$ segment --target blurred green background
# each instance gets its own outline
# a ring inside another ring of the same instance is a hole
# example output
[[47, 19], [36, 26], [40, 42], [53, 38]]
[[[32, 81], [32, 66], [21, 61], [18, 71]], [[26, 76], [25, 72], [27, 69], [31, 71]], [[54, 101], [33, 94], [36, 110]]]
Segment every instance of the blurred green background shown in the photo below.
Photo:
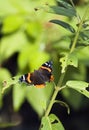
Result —
[[[69, 50], [70, 41], [71, 33], [67, 31], [63, 28], [49, 22], [53, 18], [63, 19], [68, 22], [70, 22], [75, 28], [76, 22], [74, 19], [69, 19], [62, 16], [51, 14], [46, 12], [45, 7], [48, 5], [46, 4], [55, 5], [59, 4], [54, 0], [48, 0], [50, 1], [42, 0], [2, 0], [0, 3], [0, 129], [8, 129], [7, 126], [11, 129], [22, 130], [27, 129], [38, 130], [40, 122], [40, 118], [43, 114], [45, 110], [46, 106], [53, 91], [53, 84], [48, 82], [47, 86], [43, 89], [37, 89], [34, 87], [30, 87], [22, 86], [18, 84], [13, 86], [6, 90], [4, 94], [1, 94], [1, 90], [3, 86], [2, 83], [5, 80], [9, 80], [11, 77], [20, 75], [25, 73], [34, 71], [34, 69], [38, 69], [41, 64], [49, 60], [53, 60], [53, 72], [55, 79], [56, 84], [60, 76], [60, 72], [61, 68], [60, 66], [59, 59], [61, 56], [61, 52], [68, 52]], [[64, 89], [57, 97], [57, 99], [60, 99], [68, 103], [71, 109], [70, 115], [67, 115], [66, 109], [58, 105], [54, 105], [52, 112], [59, 116], [60, 119], [63, 123], [66, 130], [85, 130], [89, 130], [89, 122], [88, 124], [89, 116], [89, 100], [82, 95], [75, 91], [70, 89]], [[77, 70], [77, 68], [69, 67], [66, 75], [65, 82], [69, 79], [76, 79], [80, 80], [89, 81], [88, 75], [89, 71], [89, 47], [86, 47], [80, 51], [78, 55], [79, 61], [79, 66]], [[74, 0], [76, 7], [81, 17], [82, 16], [87, 4], [87, 0]], [[38, 11], [34, 11], [38, 8]]]

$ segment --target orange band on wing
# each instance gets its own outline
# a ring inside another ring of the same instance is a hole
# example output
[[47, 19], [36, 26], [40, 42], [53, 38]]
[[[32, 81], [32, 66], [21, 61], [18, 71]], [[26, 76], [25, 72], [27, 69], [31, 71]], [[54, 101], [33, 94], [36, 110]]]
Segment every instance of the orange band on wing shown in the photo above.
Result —
[[51, 69], [47, 67], [41, 66], [41, 68], [49, 71], [49, 72], [53, 71]]
[[54, 80], [54, 76], [52, 75], [51, 74], [50, 81], [53, 81]]
[[31, 76], [30, 73], [28, 73], [27, 80], [30, 84], [31, 83], [30, 76]]
[[45, 86], [45, 84], [41, 84], [39, 85], [35, 85], [37, 89], [38, 88], [44, 88]]

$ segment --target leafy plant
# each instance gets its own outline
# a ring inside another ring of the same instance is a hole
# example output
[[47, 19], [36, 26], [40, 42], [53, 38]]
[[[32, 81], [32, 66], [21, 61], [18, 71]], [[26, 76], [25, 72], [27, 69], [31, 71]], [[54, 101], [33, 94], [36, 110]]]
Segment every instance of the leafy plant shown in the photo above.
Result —
[[[40, 66], [44, 62], [49, 60], [50, 56], [45, 50], [45, 44], [46, 44], [45, 40], [46, 38], [45, 34], [45, 30], [43, 30], [43, 26], [45, 26], [45, 22], [47, 18], [47, 16], [45, 16], [44, 12], [37, 16], [34, 10], [34, 6], [35, 7], [41, 3], [41, 0], [31, 1], [33, 0], [27, 1], [29, 0], [24, 1], [20, 0], [21, 1], [16, 1], [6, 0], [4, 1], [0, 1], [0, 108], [3, 111], [2, 107], [4, 106], [3, 100], [6, 95], [10, 93], [11, 87], [12, 89], [13, 107], [12, 111], [16, 111], [17, 112], [21, 107], [25, 100], [29, 101], [28, 102], [38, 114], [40, 116], [42, 115], [46, 107], [47, 95], [49, 95], [49, 98], [52, 92], [52, 88], [49, 84], [49, 90], [46, 89], [41, 91], [33, 87], [23, 87], [23, 85], [18, 84], [18, 80], [19, 76], [17, 76], [27, 72], [32, 71]], [[4, 115], [0, 115], [2, 119], [0, 122], [0, 127], [6, 127], [10, 126], [11, 121], [7, 121], [10, 123], [5, 122], [1, 116], [3, 116]], [[19, 123], [15, 123], [12, 120], [12, 126]], [[15, 74], [15, 78], [16, 80], [11, 79]], [[8, 107], [6, 110], [7, 114], [8, 112]], [[50, 3], [52, 3], [52, 0], [51, 1], [49, 0]], [[7, 90], [4, 92], [5, 88]], [[35, 98], [36, 100], [37, 98], [36, 102], [35, 104]], [[12, 57], [16, 56], [16, 58]], [[11, 63], [13, 64], [15, 65], [11, 65]], [[12, 84], [16, 84], [15, 86]], [[41, 99], [40, 101], [39, 103], [39, 99]], [[37, 105], [35, 108], [36, 103]], [[9, 115], [8, 120], [10, 117]], [[44, 19], [41, 18], [44, 17]], [[14, 62], [12, 60], [13, 58]], [[12, 73], [11, 71], [12, 68]], [[4, 83], [4, 88], [3, 86]], [[28, 94], [31, 93], [30, 95]]]
[[[46, 109], [44, 117], [42, 119], [42, 126], [41, 130], [47, 130], [45, 129], [52, 130], [56, 129], [59, 130], [64, 130], [64, 127], [62, 126], [60, 126], [60, 122], [59, 123], [58, 119], [56, 124], [54, 120], [57, 118], [54, 115], [53, 117], [53, 123], [51, 122], [49, 117], [51, 116], [50, 114], [51, 110], [56, 98], [57, 94], [63, 89], [69, 87], [76, 90], [82, 94], [89, 98], [89, 93], [88, 89], [89, 83], [83, 81], [73, 80], [68, 80], [63, 86], [64, 78], [66, 75], [67, 70], [69, 65], [74, 67], [78, 67], [78, 59], [77, 54], [81, 49], [77, 47], [77, 43], [78, 44], [80, 45], [78, 46], [83, 48], [88, 45], [87, 42], [87, 41], [89, 38], [85, 33], [88, 26], [85, 21], [86, 21], [88, 15], [89, 7], [89, 3], [86, 9], [82, 18], [79, 17], [77, 13], [74, 6], [73, 2], [70, 0], [71, 4], [71, 5], [63, 1], [59, 0], [56, 0], [59, 2], [59, 6], [49, 6], [49, 12], [56, 14], [63, 15], [69, 17], [74, 17], [80, 20], [78, 24], [76, 31], [73, 26], [70, 25], [70, 24], [63, 21], [57, 19], [51, 20], [49, 21], [63, 27], [72, 33], [73, 33], [72, 39], [70, 40], [71, 42], [71, 46], [70, 44], [69, 51], [67, 53], [66, 52], [62, 58], [60, 58], [60, 60], [62, 69], [61, 70], [61, 75], [57, 84], [56, 86], [55, 84], [55, 89], [53, 93], [52, 98], [51, 97], [50, 102]], [[83, 37], [86, 37], [86, 41], [85, 43], [85, 38]], [[81, 35], [81, 33], [84, 34], [86, 35]], [[82, 41], [80, 44], [81, 39]], [[59, 125], [58, 127], [55, 126]], [[53, 127], [54, 124], [54, 129]]]
[[[20, 52], [19, 56], [18, 57], [18, 65], [20, 69], [21, 70], [25, 69], [28, 65], [31, 71], [33, 70], [33, 67], [36, 68], [44, 61], [49, 59], [50, 57], [53, 59], [54, 63], [54, 71], [55, 79], [54, 83], [47, 83], [46, 87], [43, 89], [37, 89], [34, 87], [25, 87], [27, 86], [22, 84], [22, 85], [17, 83], [18, 79], [18, 75], [16, 78], [15, 76], [14, 82], [12, 79], [8, 79], [8, 81], [4, 82], [5, 84], [5, 88], [3, 88], [3, 93], [5, 89], [10, 87], [11, 85], [15, 84], [13, 90], [13, 102], [14, 110], [17, 111], [19, 110], [21, 106], [25, 99], [30, 103], [39, 116], [43, 116], [41, 122], [40, 129], [43, 130], [63, 130], [65, 129], [61, 122], [56, 115], [51, 113], [52, 106], [56, 103], [66, 107], [69, 114], [69, 107], [66, 103], [56, 99], [57, 95], [62, 89], [64, 92], [69, 88], [73, 89], [89, 98], [89, 91], [88, 87], [89, 83], [83, 80], [85, 80], [85, 74], [84, 76], [85, 70], [83, 65], [84, 64], [80, 65], [80, 62], [86, 60], [85, 65], [89, 65], [88, 59], [89, 57], [88, 52], [89, 46], [88, 48], [89, 42], [89, 23], [88, 17], [89, 7], [89, 2], [82, 17], [78, 14], [72, 1], [72, 0], [68, 3], [62, 0], [56, 0], [59, 4], [59, 6], [55, 5], [56, 6], [51, 6], [47, 4], [45, 7], [42, 7], [34, 10], [37, 10], [42, 9], [46, 12], [58, 15], [58, 16], [62, 16], [66, 19], [62, 20], [57, 18], [50, 20], [50, 23], [56, 24], [59, 28], [60, 26], [69, 32], [67, 34], [64, 32], [61, 34], [57, 36], [58, 40], [53, 39], [51, 35], [51, 40], [48, 41], [52, 42], [52, 44], [48, 43], [46, 46], [46, 53], [44, 50], [44, 52], [39, 49], [40, 48], [40, 44], [39, 43], [42, 39], [41, 31], [42, 28], [39, 23], [30, 21], [31, 24], [27, 23], [26, 22], [26, 26], [25, 33], [28, 34], [23, 37], [23, 33], [20, 29], [17, 35], [16, 33], [15, 36], [19, 41], [19, 47], [17, 43], [16, 46], [18, 47], [14, 48], [12, 47], [13, 50], [9, 52], [10, 51], [5, 52], [7, 45], [6, 47], [5, 41], [7, 41], [7, 39], [3, 41], [4, 46], [3, 47], [1, 53], [4, 57], [1, 61], [2, 62], [10, 56], [11, 56], [13, 52]], [[10, 29], [9, 27], [5, 28], [4, 26], [3, 30], [3, 31], [6, 35], [7, 31], [9, 34], [17, 30], [22, 27], [23, 19], [22, 17], [16, 17], [16, 19], [12, 17], [11, 17], [3, 21], [6, 23], [3, 25], [6, 26], [9, 20], [11, 21], [15, 20], [18, 21], [18, 24], [14, 26], [14, 27]], [[73, 77], [72, 73], [73, 71], [69, 73], [72, 75], [69, 75], [68, 71], [71, 70], [71, 66], [73, 70], [74, 68], [78, 69], [82, 75], [73, 73], [74, 75]], [[70, 19], [77, 20], [77, 24], [76, 22], [69, 24]], [[29, 50], [31, 54], [35, 48], [34, 55], [29, 55]], [[24, 10], [21, 10], [25, 15], [27, 19], [27, 12], [24, 12]], [[29, 36], [30, 40], [29, 44], [27, 39], [26, 39], [26, 36]], [[56, 70], [58, 66], [56, 65], [60, 65], [59, 70], [59, 71]], [[22, 34], [20, 39], [18, 34]], [[51, 52], [51, 57], [47, 52]], [[34, 26], [37, 27], [37, 28], [36, 32]], [[59, 64], [55, 65], [56, 61]], [[57, 29], [57, 34], [59, 34]], [[12, 39], [14, 38], [11, 35]], [[67, 78], [67, 74], [68, 72], [68, 76]], [[64, 21], [69, 21], [67, 22]], [[32, 42], [33, 44], [30, 43]], [[23, 48], [21, 47], [24, 46]], [[86, 53], [86, 58], [85, 56]], [[35, 60], [32, 59], [37, 59]]]

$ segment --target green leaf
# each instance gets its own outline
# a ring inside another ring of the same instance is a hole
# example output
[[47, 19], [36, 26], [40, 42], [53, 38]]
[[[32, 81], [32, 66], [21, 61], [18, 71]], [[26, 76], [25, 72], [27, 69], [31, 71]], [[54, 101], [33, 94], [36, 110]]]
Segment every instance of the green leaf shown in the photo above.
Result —
[[64, 1], [60, 0], [61, 1], [57, 0], [59, 2], [59, 6], [50, 6], [49, 12], [54, 13], [61, 15], [67, 16], [68, 17], [72, 17], [76, 16], [76, 10], [68, 3]]
[[[81, 101], [82, 101], [83, 96], [80, 92], [78, 95], [78, 92], [73, 89], [71, 89], [67, 87], [65, 87], [67, 88], [63, 90], [62, 93], [64, 97], [65, 98], [67, 103], [72, 107], [73, 107], [73, 109], [77, 110], [81, 109], [81, 108], [83, 105]], [[76, 96], [76, 101], [75, 99]]]
[[52, 130], [64, 130], [64, 128], [61, 122], [56, 115], [52, 114], [50, 114], [49, 117], [52, 127]]
[[0, 16], [4, 16], [16, 14], [22, 15], [26, 14], [29, 15], [29, 14], [37, 4], [37, 2], [25, 0], [25, 1], [20, 0], [18, 1], [13, 0], [15, 1], [4, 0], [6, 1], [0, 1]]
[[27, 41], [26, 37], [22, 31], [18, 31], [18, 32], [11, 35], [7, 37], [4, 37], [1, 42], [0, 48], [1, 50], [0, 49], [0, 54], [1, 58], [0, 56], [1, 63], [2, 62], [12, 55], [13, 55], [13, 53], [20, 51], [27, 42]]
[[70, 55], [69, 53], [68, 59], [68, 63], [66, 64], [71, 65], [73, 66], [76, 67], [78, 66], [78, 59], [76, 54], [75, 53], [71, 53]]
[[13, 15], [6, 17], [3, 21], [3, 25], [2, 32], [3, 34], [7, 34], [15, 32], [16, 30], [20, 28], [23, 23], [23, 19], [19, 16], [17, 15]]
[[26, 89], [25, 91], [26, 87], [26, 84], [22, 85], [24, 84], [20, 84], [18, 81], [20, 80], [18, 80], [20, 76], [16, 76], [16, 77], [6, 79], [3, 83], [2, 94], [4, 94], [6, 90], [7, 90], [11, 87], [13, 87], [13, 106], [15, 111], [17, 111], [21, 108], [20, 107], [24, 101], [26, 93], [25, 94]]
[[10, 78], [5, 81], [4, 82], [4, 86], [2, 90], [3, 95], [5, 91], [9, 89], [9, 88], [13, 86], [13, 106], [15, 111], [18, 111], [20, 108], [25, 99], [26, 98], [33, 108], [37, 113], [40, 117], [42, 115], [46, 108], [48, 102], [52, 93], [53, 89], [53, 84], [51, 83], [47, 83], [45, 87], [46, 88], [41, 89], [43, 88], [39, 89], [41, 88], [36, 88], [35, 86], [31, 85], [28, 86], [27, 84], [23, 83], [19, 83], [18, 80], [20, 76], [15, 76], [17, 77]]
[[68, 108], [67, 109], [68, 114], [70, 114], [70, 109], [68, 105], [69, 104], [67, 104], [64, 102], [59, 100], [55, 100], [54, 103], [58, 103], [64, 107]]
[[52, 130], [52, 128], [49, 117], [43, 117], [41, 123], [42, 126], [41, 130]]
[[66, 84], [68, 87], [76, 90], [82, 94], [89, 98], [89, 83], [82, 81], [70, 80], [72, 81], [68, 81]]
[[75, 53], [69, 53], [71, 54], [66, 54], [64, 57], [60, 58], [61, 65], [62, 69], [62, 73], [64, 73], [66, 68], [68, 65], [73, 65], [71, 66], [77, 67], [78, 65], [78, 59]]
[[[6, 69], [2, 67], [0, 69], [0, 82], [4, 82], [3, 81], [10, 78], [11, 76], [10, 72]], [[1, 58], [1, 57], [0, 56], [0, 58]]]
[[48, 12], [60, 15], [63, 15], [68, 17], [72, 17], [76, 15], [75, 12], [74, 13], [71, 9], [67, 9], [63, 7], [55, 6], [50, 6], [50, 8]]
[[4, 68], [0, 68], [0, 107], [2, 107], [3, 103], [3, 97], [4, 95], [2, 93], [3, 85], [3, 81], [11, 77], [11, 76], [10, 72], [6, 69]]
[[59, 4], [59, 6], [60, 6], [64, 7], [68, 9], [72, 9], [75, 10], [73, 6], [67, 2], [62, 0], [57, 0]]
[[41, 130], [64, 130], [64, 128], [62, 124], [59, 119], [58, 119], [56, 115], [52, 114], [48, 115], [50, 116], [44, 117], [42, 119], [41, 126], [42, 124]]
[[89, 46], [89, 29], [85, 30], [84, 30], [80, 32], [78, 40], [77, 47], [83, 47], [84, 49], [84, 46]]
[[44, 87], [43, 89], [39, 89], [33, 86], [32, 87], [28, 86], [27, 88], [27, 92], [26, 97], [28, 101], [31, 105], [33, 108], [38, 114], [39, 115], [41, 116], [43, 114], [44, 110], [42, 102], [45, 102], [46, 98], [45, 100], [46, 97], [45, 96], [44, 89], [43, 91]]
[[47, 83], [45, 87], [46, 88], [37, 88], [34, 86], [27, 86], [26, 90], [27, 88], [26, 94], [26, 98], [33, 108], [37, 113], [39, 116], [43, 116], [42, 115], [46, 108], [51, 95], [53, 90], [53, 86], [52, 83]]
[[4, 94], [5, 90], [12, 86], [13, 85], [14, 85], [18, 83], [18, 79], [19, 77], [17, 75], [16, 77], [10, 78], [7, 77], [7, 78], [3, 80], [3, 85], [2, 83], [3, 87], [2, 90], [2, 94]]
[[11, 5], [10, 1], [6, 0], [4, 1], [0, 1], [0, 16], [7, 16], [7, 14], [11, 14], [12, 12], [12, 14], [17, 12], [16, 8], [15, 8]]
[[80, 36], [81, 36], [83, 40], [87, 40], [88, 39], [89, 41], [89, 29], [85, 30], [84, 30], [80, 32]]
[[[29, 66], [31, 72], [32, 71], [35, 69], [39, 69], [37, 68], [43, 63], [49, 59], [49, 57], [48, 53], [45, 52], [40, 50], [40, 48], [39, 44], [29, 44], [25, 46], [22, 50], [18, 58], [18, 64], [20, 68], [20, 69], [24, 69], [25, 67]], [[31, 54], [35, 53], [34, 54], [34, 55]]]
[[31, 41], [35, 42], [35, 39], [36, 41], [40, 39], [43, 34], [41, 33], [42, 31], [42, 27], [40, 22], [37, 21], [39, 20], [34, 20], [36, 21], [30, 21], [30, 23], [27, 23], [26, 30], [26, 32], [31, 40]]
[[53, 19], [55, 20], [50, 20], [50, 22], [57, 24], [63, 27], [69, 31], [73, 33], [75, 33], [75, 29], [70, 25], [67, 23], [60, 20]]
[[25, 99], [26, 91], [26, 86], [23, 87], [21, 84], [16, 84], [15, 86], [14, 84], [13, 91], [13, 106], [15, 111], [18, 111], [20, 108]]
[[62, 68], [61, 72], [64, 73], [67, 66], [68, 56], [68, 55], [63, 56], [65, 57], [60, 58], [61, 66]]

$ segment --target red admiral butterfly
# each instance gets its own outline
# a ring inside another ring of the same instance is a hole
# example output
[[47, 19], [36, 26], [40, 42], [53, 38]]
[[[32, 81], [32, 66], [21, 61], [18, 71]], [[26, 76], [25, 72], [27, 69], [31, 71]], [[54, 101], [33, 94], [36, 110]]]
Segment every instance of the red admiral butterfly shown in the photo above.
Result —
[[43, 88], [44, 87], [46, 82], [49, 82], [54, 80], [54, 78], [52, 74], [52, 63], [53, 62], [49, 61], [43, 64], [42, 65], [38, 70], [34, 70], [34, 72], [25, 74], [20, 77], [19, 80], [20, 82], [24, 82], [30, 85], [33, 85], [37, 87], [38, 88]]

